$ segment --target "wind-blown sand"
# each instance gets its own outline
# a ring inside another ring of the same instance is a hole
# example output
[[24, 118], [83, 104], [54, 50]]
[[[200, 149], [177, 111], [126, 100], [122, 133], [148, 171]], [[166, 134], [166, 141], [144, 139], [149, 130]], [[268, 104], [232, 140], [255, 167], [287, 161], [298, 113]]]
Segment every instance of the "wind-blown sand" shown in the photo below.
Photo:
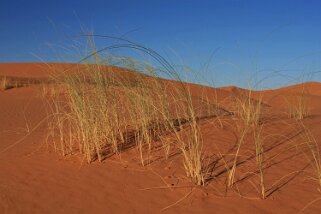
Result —
[[[240, 163], [237, 169], [235, 187], [226, 191], [225, 185], [226, 173], [220, 154], [226, 155], [226, 160], [237, 142], [236, 130], [233, 125], [237, 122], [230, 114], [221, 117], [222, 128], [215, 118], [200, 120], [205, 156], [212, 165], [212, 179], [203, 187], [196, 187], [186, 178], [180, 155], [175, 155], [168, 160], [160, 159], [143, 168], [134, 148], [119, 155], [114, 155], [100, 163], [96, 161], [88, 165], [81, 155], [62, 156], [53, 151], [52, 147], [46, 143], [46, 119], [47, 115], [45, 103], [41, 96], [39, 83], [50, 84], [49, 73], [45, 64], [33, 63], [19, 63], [15, 64], [0, 64], [0, 76], [6, 76], [11, 82], [15, 81], [21, 83], [0, 92], [0, 213], [297, 213], [312, 201], [316, 200], [301, 213], [319, 213], [321, 206], [321, 193], [317, 182], [311, 179], [313, 169], [308, 159], [299, 148], [298, 144], [302, 144], [296, 121], [288, 118], [286, 114], [288, 102], [302, 93], [302, 85], [298, 85], [262, 92], [264, 105], [265, 135], [267, 139], [265, 143], [266, 167], [265, 171], [266, 199], [260, 200], [257, 184], [259, 178], [256, 172], [255, 157], [252, 156], [254, 144], [249, 138], [244, 144], [241, 151], [246, 161]], [[321, 83], [312, 82], [305, 84], [307, 101], [311, 115], [303, 120], [320, 144], [321, 134]], [[208, 93], [216, 93], [218, 102], [228, 112], [233, 112], [232, 98], [245, 90], [234, 87], [213, 89], [207, 88]], [[194, 97], [202, 97], [203, 87], [191, 84], [190, 87]], [[65, 68], [74, 66], [69, 64], [55, 64]], [[254, 99], [260, 95], [257, 91], [253, 93]]]

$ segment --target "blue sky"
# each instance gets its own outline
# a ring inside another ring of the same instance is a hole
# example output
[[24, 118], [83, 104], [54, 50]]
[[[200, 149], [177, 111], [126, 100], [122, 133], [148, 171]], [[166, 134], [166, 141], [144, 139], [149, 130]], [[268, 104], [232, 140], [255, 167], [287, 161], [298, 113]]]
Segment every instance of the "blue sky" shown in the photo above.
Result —
[[[245, 87], [248, 82], [256, 82], [265, 77], [270, 76], [263, 82], [263, 86], [276, 87], [294, 83], [301, 80], [312, 80], [321, 81], [321, 74], [303, 78], [302, 75], [321, 70], [321, 0], [213, 0], [209, 1], [169, 0], [91, 0], [66, 1], [60, 0], [50, 1], [28, 0], [12, 1], [0, 0], [0, 62], [64, 61], [75, 62], [80, 58], [68, 51], [64, 51], [64, 47], [71, 47], [82, 33], [82, 27], [92, 30], [94, 33], [115, 36], [122, 36], [151, 48], [158, 52], [170, 61], [173, 65], [178, 66], [183, 64], [197, 71], [201, 75], [197, 76], [193, 72], [185, 74], [187, 80], [192, 81], [212, 82], [217, 85], [237, 85]], [[105, 39], [96, 39], [98, 47], [113, 43]]]

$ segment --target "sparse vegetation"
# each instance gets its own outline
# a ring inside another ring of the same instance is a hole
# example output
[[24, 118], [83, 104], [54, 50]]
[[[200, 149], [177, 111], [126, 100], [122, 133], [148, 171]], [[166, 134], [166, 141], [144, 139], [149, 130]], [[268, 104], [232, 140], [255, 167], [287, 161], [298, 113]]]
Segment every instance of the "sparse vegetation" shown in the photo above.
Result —
[[290, 118], [293, 118], [297, 120], [301, 120], [309, 116], [309, 111], [307, 103], [307, 93], [305, 84], [303, 84], [302, 91], [301, 93], [294, 97], [293, 101], [288, 101], [289, 115]]
[[7, 86], [7, 78], [5, 77], [1, 77], [0, 84], [0, 90], [6, 90]]
[[[121, 59], [123, 64], [130, 68], [130, 70], [117, 72], [113, 66], [100, 64], [99, 56], [95, 52], [94, 56], [97, 63], [82, 65], [72, 73], [61, 71], [59, 77], [55, 79], [58, 88], [56, 92], [50, 92], [48, 102], [51, 109], [52, 120], [49, 125], [50, 129], [48, 139], [52, 141], [56, 150], [65, 155], [81, 152], [86, 158], [87, 162], [97, 160], [101, 161], [110, 155], [117, 154], [129, 148], [137, 148], [143, 166], [150, 163], [155, 142], [161, 140], [163, 149], [167, 158], [171, 147], [179, 149], [183, 155], [183, 163], [187, 175], [196, 185], [203, 185], [205, 181], [202, 165], [202, 142], [198, 120], [199, 116], [195, 110], [189, 90], [179, 78], [177, 72], [175, 75], [179, 82], [179, 87], [175, 87], [159, 78], [156, 70], [130, 59]], [[173, 135], [175, 144], [166, 140], [166, 135]], [[49, 90], [43, 90], [45, 94]]]
[[228, 169], [227, 180], [227, 185], [229, 188], [233, 186], [235, 179], [235, 175], [238, 163], [240, 151], [241, 151], [241, 147], [243, 144], [245, 140], [246, 134], [248, 133], [249, 129], [248, 125], [243, 127], [238, 127], [238, 131], [239, 135], [237, 143], [236, 152], [235, 150], [234, 158], [232, 164], [232, 166]]
[[[237, 124], [238, 141], [234, 155], [234, 159], [232, 165], [228, 170], [227, 181], [227, 185], [229, 188], [233, 186], [240, 153], [241, 152], [241, 148], [244, 143], [247, 134], [252, 130], [254, 130], [254, 134], [255, 142], [256, 151], [257, 159], [262, 158], [261, 153], [262, 148], [259, 141], [261, 131], [258, 132], [258, 127], [261, 126], [260, 123], [262, 103], [262, 98], [256, 99], [253, 98], [253, 90], [249, 90], [245, 93], [239, 93], [234, 97], [235, 103], [234, 109], [235, 107], [236, 111], [235, 111], [237, 118], [242, 122], [239, 124]], [[261, 183], [261, 187], [264, 188], [263, 183]], [[263, 178], [261, 175], [261, 179]], [[263, 176], [263, 171], [262, 174]]]
[[245, 93], [242, 93], [236, 97], [235, 98], [235, 102], [236, 114], [243, 122], [245, 126], [256, 126], [259, 124], [260, 120], [262, 105], [262, 98], [256, 99], [253, 98], [253, 92], [250, 88], [249, 91]]
[[318, 185], [318, 190], [321, 191], [321, 164], [320, 149], [316, 139], [315, 138], [313, 134], [303, 123], [304, 122], [300, 122], [300, 127], [302, 128], [302, 132], [301, 137], [304, 144], [308, 148], [304, 150], [304, 153], [313, 168], [314, 173], [313, 174], [312, 179], [316, 181]]
[[[307, 119], [292, 117], [280, 118], [282, 111], [272, 116], [274, 106], [268, 111], [268, 96], [258, 91], [240, 89], [237, 93], [193, 85], [181, 81], [177, 73], [175, 82], [162, 79], [158, 69], [136, 62], [132, 59], [121, 58], [121, 62], [131, 69], [119, 68], [107, 63], [95, 56], [97, 61], [74, 65], [72, 69], [62, 69], [58, 66], [51, 69], [54, 74], [52, 79], [41, 82], [33, 80], [9, 78], [15, 81], [17, 86], [24, 87], [27, 83], [39, 85], [41, 96], [47, 100], [48, 129], [47, 144], [63, 155], [80, 154], [86, 162], [101, 161], [113, 156], [126, 160], [128, 153], [124, 154], [128, 149], [130, 158], [143, 166], [148, 170], [159, 164], [163, 166], [168, 164], [177, 166], [176, 159], [180, 160], [181, 167], [175, 169], [178, 173], [180, 182], [186, 182], [181, 176], [185, 174], [194, 185], [203, 186], [201, 190], [208, 191], [210, 185], [220, 196], [230, 196], [235, 193], [246, 197], [266, 199], [300, 172], [309, 172], [306, 168], [281, 174], [275, 183], [273, 172], [282, 162], [290, 160], [299, 154], [298, 150], [287, 157], [288, 150], [299, 147], [308, 160], [313, 170], [309, 177], [318, 184], [318, 191], [321, 187], [321, 167], [319, 146], [316, 138], [304, 123], [312, 122], [314, 118]], [[175, 184], [167, 183], [167, 179], [174, 179], [170, 176], [158, 175], [166, 185], [160, 188], [176, 188]], [[283, 134], [284, 128], [291, 128], [300, 126], [300, 133]], [[33, 133], [32, 124], [26, 121], [28, 134]], [[220, 99], [217, 99], [216, 90], [220, 93]], [[228, 105], [224, 105], [224, 99], [228, 99]], [[267, 103], [263, 103], [263, 94]], [[300, 139], [299, 144], [292, 145]], [[231, 96], [234, 101], [231, 106]], [[217, 151], [213, 152], [213, 146]]]
[[214, 213], [321, 213], [321, 11], [321, 1], [190, 1], [4, 1], [0, 3], [1, 42], [0, 55], [0, 214], [19, 213], [195, 213], [205, 214]]
[[[208, 118], [219, 115], [220, 110], [216, 99], [209, 99], [206, 93], [195, 99], [189, 85], [183, 82], [175, 70], [157, 69], [129, 58], [117, 58], [126, 69], [121, 70], [101, 58], [96, 50], [93, 55], [96, 62], [78, 65], [72, 72], [54, 71], [56, 75], [49, 88], [43, 87], [43, 94], [49, 104], [51, 119], [49, 123], [48, 143], [52, 143], [55, 149], [65, 155], [79, 153], [85, 156], [88, 163], [96, 160], [101, 161], [113, 155], [118, 155], [129, 149], [136, 150], [142, 166], [150, 165], [155, 159], [154, 154], [161, 149], [164, 160], [168, 160], [172, 151], [179, 152], [186, 175], [196, 185], [202, 186], [213, 177], [204, 158], [204, 145], [202, 135], [202, 118]], [[234, 95], [234, 114], [225, 114], [232, 116], [229, 120], [235, 122], [237, 141], [231, 155], [219, 154], [226, 170], [226, 188], [235, 190], [239, 188], [235, 185], [242, 177], [237, 168], [248, 163], [251, 157], [245, 157], [242, 150], [248, 139], [254, 140], [252, 155], [257, 167], [253, 173], [259, 177], [258, 182], [260, 198], [267, 199], [269, 190], [266, 186], [266, 172], [265, 139], [262, 134], [265, 124], [262, 118], [264, 105], [261, 93], [250, 90], [245, 90]], [[305, 141], [311, 150], [311, 155], [316, 171], [320, 171], [320, 163], [315, 140], [309, 133], [305, 132]], [[298, 111], [292, 118], [300, 120], [306, 116], [302, 102]], [[159, 78], [164, 70], [176, 79], [175, 83]], [[218, 117], [219, 124], [222, 129], [226, 126]], [[316, 176], [320, 180], [320, 173]], [[199, 101], [202, 107], [197, 106]]]
[[260, 194], [262, 199], [265, 199], [266, 195], [265, 196], [266, 189], [265, 191], [264, 174], [264, 169], [263, 165], [264, 161], [264, 139], [262, 135], [263, 127], [263, 125], [259, 125], [261, 126], [255, 127], [254, 132], [254, 139], [256, 158], [256, 162], [258, 166], [259, 173], [259, 177], [260, 183], [259, 181], [260, 187]]

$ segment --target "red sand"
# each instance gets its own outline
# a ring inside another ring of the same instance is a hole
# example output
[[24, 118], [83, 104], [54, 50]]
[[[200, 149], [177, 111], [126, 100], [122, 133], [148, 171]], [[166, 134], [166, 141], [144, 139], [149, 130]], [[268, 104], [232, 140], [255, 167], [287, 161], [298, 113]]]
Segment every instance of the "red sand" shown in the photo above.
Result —
[[[253, 157], [253, 143], [250, 139], [243, 145], [243, 155], [249, 159], [237, 168], [235, 187], [226, 192], [225, 185], [226, 173], [219, 159], [219, 152], [228, 156], [237, 139], [236, 131], [233, 125], [236, 121], [230, 116], [221, 117], [223, 128], [218, 125], [215, 118], [201, 121], [205, 155], [209, 161], [219, 160], [213, 168], [214, 179], [210, 180], [205, 187], [195, 187], [185, 176], [180, 156], [176, 155], [168, 160], [158, 160], [146, 167], [141, 166], [135, 149], [125, 152], [121, 157], [113, 156], [100, 163], [96, 162], [88, 164], [78, 155], [64, 157], [52, 151], [46, 143], [45, 107], [36, 86], [23, 87], [0, 91], [0, 213], [297, 213], [314, 200], [321, 198], [317, 183], [309, 178], [314, 172], [309, 162], [296, 145], [300, 143], [295, 121], [287, 118], [285, 113], [287, 100], [299, 95], [303, 86], [297, 85], [263, 92], [266, 116], [265, 141], [266, 168], [265, 172], [267, 199], [261, 200], [257, 191], [258, 176], [252, 172], [256, 171], [255, 161]], [[310, 93], [306, 96], [312, 115], [304, 121], [320, 144], [321, 132], [321, 83], [306, 83]], [[49, 76], [43, 64], [30, 63], [22, 64], [0, 64], [0, 75], [40, 78]], [[237, 93], [235, 89], [224, 88], [217, 90], [217, 99], [225, 109], [230, 110], [231, 97]], [[319, 213], [321, 206], [321, 199], [307, 207], [302, 213]], [[200, 96], [204, 91], [201, 86], [190, 85], [193, 96]], [[213, 89], [207, 88], [208, 93], [213, 93]], [[59, 64], [63, 67], [71, 65]]]

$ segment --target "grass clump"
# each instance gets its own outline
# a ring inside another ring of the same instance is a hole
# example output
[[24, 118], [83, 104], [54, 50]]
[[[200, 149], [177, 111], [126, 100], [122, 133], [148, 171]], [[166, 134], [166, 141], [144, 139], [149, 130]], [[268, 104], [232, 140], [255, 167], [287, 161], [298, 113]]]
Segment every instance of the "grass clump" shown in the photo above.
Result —
[[309, 116], [309, 111], [307, 103], [307, 91], [306, 84], [303, 84], [301, 93], [300, 93], [297, 95], [295, 97], [290, 103], [288, 100], [288, 111], [289, 117], [294, 119], [297, 120], [301, 120]]
[[[142, 165], [144, 166], [150, 163], [152, 159], [152, 153], [156, 143], [161, 141], [165, 157], [168, 158], [171, 147], [175, 147], [181, 152], [185, 171], [195, 185], [203, 185], [205, 181], [204, 173], [202, 167], [202, 142], [199, 124], [198, 120], [200, 116], [196, 112], [191, 94], [185, 83], [181, 81], [177, 72], [158, 55], [154, 55], [164, 66], [164, 70], [175, 79], [176, 83], [159, 78], [159, 70], [155, 69], [150, 66], [125, 57], [115, 57], [116, 64], [129, 69], [120, 69], [112, 65], [110, 60], [103, 60], [96, 49], [94, 51], [95, 63], [77, 65], [71, 70], [55, 68], [54, 74], [59, 74], [54, 77], [55, 87], [50, 88], [50, 93], [44, 88], [44, 96], [48, 97], [48, 102], [52, 118], [49, 124], [49, 133], [48, 140], [52, 141], [55, 149], [65, 155], [77, 153], [83, 154], [88, 163], [96, 160], [101, 161], [110, 156], [131, 148], [136, 148]], [[175, 140], [169, 142], [168, 135]], [[149, 50], [148, 54], [155, 53]], [[142, 47], [137, 45], [136, 48]]]
[[228, 169], [227, 178], [227, 187], [231, 188], [234, 185], [235, 175], [238, 163], [239, 156], [241, 151], [241, 147], [243, 144], [245, 140], [245, 138], [249, 130], [249, 127], [247, 126], [243, 127], [239, 127], [239, 136], [236, 149], [234, 156], [233, 163], [232, 161], [232, 166]]
[[260, 123], [262, 107], [263, 103], [262, 102], [262, 98], [260, 95], [259, 99], [253, 99], [253, 91], [250, 89], [244, 93], [240, 93], [236, 94], [235, 101], [235, 114], [241, 122], [240, 124], [237, 124], [238, 139], [235, 152], [234, 154], [234, 158], [232, 162], [232, 166], [228, 168], [227, 181], [227, 187], [231, 188], [234, 184], [236, 169], [237, 169], [238, 161], [241, 150], [241, 148], [245, 141], [247, 134], [252, 130], [254, 130], [255, 145], [257, 159], [261, 157], [261, 151], [262, 147], [260, 143], [260, 135], [261, 131], [259, 131], [258, 127], [261, 126]]
[[316, 139], [315, 138], [312, 132], [301, 122], [300, 125], [302, 129], [302, 132], [301, 137], [303, 141], [307, 148], [307, 150], [305, 153], [305, 154], [307, 158], [310, 162], [313, 168], [314, 172], [312, 178], [312, 179], [316, 181], [319, 187], [318, 190], [321, 191], [321, 162], [320, 149]]
[[[198, 185], [205, 185], [205, 174], [204, 170], [202, 166], [202, 156], [203, 142], [201, 136], [200, 129], [200, 125], [193, 105], [192, 98], [190, 93], [183, 93], [182, 96], [182, 101], [179, 107], [182, 111], [178, 114], [183, 116], [184, 120], [178, 120], [177, 123], [178, 128], [174, 129], [178, 146], [183, 155], [183, 162], [185, 170], [187, 176], [191, 178], [194, 183]], [[184, 132], [179, 132], [176, 130], [184, 130]]]
[[8, 85], [7, 78], [5, 76], [3, 77], [1, 77], [0, 82], [0, 90], [6, 90], [7, 88], [7, 83]]
[[302, 93], [302, 94], [297, 95], [296, 99], [288, 105], [289, 107], [289, 117], [294, 119], [297, 120], [301, 120], [309, 116], [309, 111], [307, 106], [305, 94]]
[[236, 106], [236, 114], [243, 122], [245, 126], [256, 126], [259, 124], [260, 120], [261, 113], [262, 107], [262, 98], [256, 99], [253, 98], [253, 92], [254, 91], [250, 90], [244, 94], [239, 94], [241, 95], [235, 98], [236, 102], [235, 104]]
[[258, 168], [259, 173], [259, 177], [260, 195], [263, 200], [264, 199], [266, 198], [265, 190], [264, 175], [264, 165], [263, 167], [264, 159], [264, 139], [262, 136], [263, 125], [259, 125], [261, 126], [255, 127], [254, 132], [254, 140], [256, 157], [256, 161]]
[[[78, 69], [76, 74], [64, 74], [64, 78], [58, 80], [61, 86], [66, 89], [62, 96], [59, 93], [53, 97], [53, 105], [55, 108], [54, 121], [59, 130], [60, 141], [63, 145], [61, 147], [63, 154], [71, 153], [65, 149], [70, 148], [84, 154], [88, 162], [96, 160], [102, 161], [105, 156], [118, 153], [121, 145], [125, 142], [127, 127], [124, 120], [125, 115], [124, 111], [128, 109], [127, 115], [132, 107], [129, 103], [123, 99], [129, 93], [126, 87], [128, 87], [128, 82], [118, 80], [116, 85], [113, 74], [110, 75], [109, 72], [113, 72], [109, 67], [104, 74], [100, 65], [89, 64]], [[71, 136], [66, 131], [66, 126], [73, 130]], [[77, 148], [73, 148], [74, 142], [77, 142]], [[136, 124], [130, 124], [133, 126]]]

